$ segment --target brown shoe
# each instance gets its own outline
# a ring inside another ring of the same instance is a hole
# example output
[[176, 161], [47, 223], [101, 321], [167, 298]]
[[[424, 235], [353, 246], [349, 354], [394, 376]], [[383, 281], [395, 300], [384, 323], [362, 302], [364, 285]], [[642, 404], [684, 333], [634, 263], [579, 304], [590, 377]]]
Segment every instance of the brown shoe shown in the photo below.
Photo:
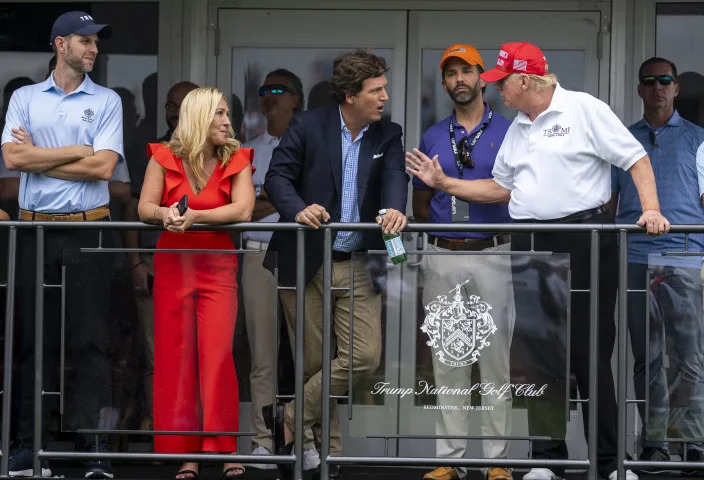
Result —
[[423, 479], [430, 480], [458, 480], [458, 474], [456, 468], [452, 467], [439, 467], [434, 470], [424, 475]]
[[510, 470], [505, 468], [497, 467], [490, 467], [487, 472], [487, 480], [513, 480], [513, 478]]

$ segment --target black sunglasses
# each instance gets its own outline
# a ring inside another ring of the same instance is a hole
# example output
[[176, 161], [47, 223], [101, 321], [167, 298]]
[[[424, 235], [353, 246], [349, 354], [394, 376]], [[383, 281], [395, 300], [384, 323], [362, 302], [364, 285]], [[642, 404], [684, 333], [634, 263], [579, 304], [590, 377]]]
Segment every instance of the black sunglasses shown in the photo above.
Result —
[[259, 88], [259, 96], [262, 97], [269, 93], [273, 95], [280, 95], [286, 92], [293, 93], [293, 90], [286, 86], [281, 84], [272, 84], [270, 85], [264, 85]]
[[644, 76], [640, 78], [640, 82], [642, 85], [649, 86], [653, 85], [657, 81], [661, 85], [665, 86], [670, 84], [675, 81], [673, 76], [669, 75], [657, 75], [653, 76]]
[[464, 137], [457, 145], [459, 151], [459, 155], [461, 160], [464, 165], [470, 168], [474, 168], [474, 162], [467, 141], [469, 137]]

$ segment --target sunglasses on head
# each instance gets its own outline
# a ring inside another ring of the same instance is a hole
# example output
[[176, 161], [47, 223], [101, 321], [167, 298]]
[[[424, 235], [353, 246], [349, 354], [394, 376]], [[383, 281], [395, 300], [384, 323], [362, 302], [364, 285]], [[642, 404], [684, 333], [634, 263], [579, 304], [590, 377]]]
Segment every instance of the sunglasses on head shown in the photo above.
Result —
[[457, 145], [460, 159], [464, 165], [470, 168], [474, 168], [474, 162], [468, 144], [468, 137], [464, 137]]
[[293, 93], [293, 91], [288, 87], [284, 85], [278, 84], [273, 84], [269, 85], [264, 85], [259, 88], [259, 96], [262, 97], [269, 93], [273, 95], [280, 95], [286, 92]]
[[661, 85], [665, 86], [666, 85], [670, 85], [674, 80], [673, 76], [669, 75], [654, 75], [652, 76], [644, 76], [640, 78], [640, 82], [642, 85], [649, 86], [653, 85], [657, 81]]

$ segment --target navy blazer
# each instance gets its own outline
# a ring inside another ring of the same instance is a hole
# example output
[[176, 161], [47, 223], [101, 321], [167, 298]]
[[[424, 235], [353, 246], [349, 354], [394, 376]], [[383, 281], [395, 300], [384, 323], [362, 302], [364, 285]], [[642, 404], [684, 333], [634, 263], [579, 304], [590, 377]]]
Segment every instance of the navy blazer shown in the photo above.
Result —
[[[341, 120], [338, 106], [334, 105], [304, 112], [293, 117], [279, 144], [273, 152], [264, 186], [269, 199], [280, 215], [280, 222], [295, 222], [295, 216], [309, 205], [315, 203], [324, 207], [330, 215], [330, 222], [340, 222], [342, 195], [342, 159]], [[385, 120], [370, 124], [361, 141], [357, 179], [360, 222], [374, 222], [381, 208], [393, 208], [405, 214], [408, 178], [405, 170], [405, 158], [401, 138], [402, 132], [401, 125]], [[284, 286], [294, 286], [296, 281], [296, 232], [275, 231], [272, 235], [264, 265], [271, 270], [277, 265], [279, 269], [279, 283]], [[310, 281], [323, 263], [323, 236], [321, 231], [307, 233], [305, 261], [306, 283]], [[368, 249], [384, 249], [381, 231], [363, 232], [363, 248]]]

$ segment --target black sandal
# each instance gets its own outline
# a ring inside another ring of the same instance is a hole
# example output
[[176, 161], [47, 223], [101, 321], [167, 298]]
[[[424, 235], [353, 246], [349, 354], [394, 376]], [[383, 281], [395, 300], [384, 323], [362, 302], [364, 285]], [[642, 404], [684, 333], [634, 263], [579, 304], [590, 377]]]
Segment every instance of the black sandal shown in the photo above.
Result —
[[[174, 478], [176, 480], [198, 480], [199, 476], [198, 472], [192, 470], [187, 469], [178, 471]], [[185, 475], [185, 478], [180, 479], [176, 478], [180, 475]]]
[[[237, 479], [244, 478], [245, 472], [245, 468], [242, 466], [235, 466], [233, 467], [227, 468], [227, 469], [223, 471], [222, 475], [224, 479]], [[235, 472], [233, 471], [238, 471], [240, 472], [234, 475], [227, 475], [231, 472]]]

